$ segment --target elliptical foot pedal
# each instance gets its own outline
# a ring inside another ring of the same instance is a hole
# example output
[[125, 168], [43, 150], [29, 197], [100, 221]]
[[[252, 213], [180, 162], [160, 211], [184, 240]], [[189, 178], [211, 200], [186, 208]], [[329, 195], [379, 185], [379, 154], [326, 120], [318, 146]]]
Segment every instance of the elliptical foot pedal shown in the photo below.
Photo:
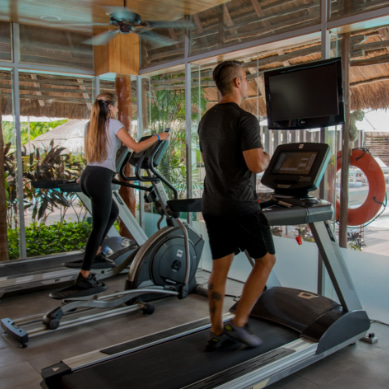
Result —
[[61, 300], [73, 300], [85, 298], [90, 298], [95, 295], [102, 293], [108, 289], [106, 285], [97, 287], [85, 289], [81, 288], [76, 285], [72, 285], [72, 286], [56, 291], [50, 293], [49, 296], [54, 299]]
[[[95, 258], [94, 262], [92, 266], [92, 269], [98, 270], [99, 269], [110, 269], [115, 267], [116, 266], [115, 261], [110, 258], [109, 258], [104, 255], [100, 254], [95, 257]], [[83, 261], [79, 260], [80, 261], [69, 262], [65, 264], [66, 267], [71, 268], [81, 269]]]
[[65, 263], [64, 266], [68, 268], [72, 268], [81, 269], [82, 263], [84, 261], [80, 260], [79, 261], [69, 262]]

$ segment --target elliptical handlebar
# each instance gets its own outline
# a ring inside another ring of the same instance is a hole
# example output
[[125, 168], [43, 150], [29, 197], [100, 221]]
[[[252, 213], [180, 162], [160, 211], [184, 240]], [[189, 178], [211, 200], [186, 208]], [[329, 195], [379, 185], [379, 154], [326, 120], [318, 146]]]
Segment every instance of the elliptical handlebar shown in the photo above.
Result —
[[[164, 140], [160, 140], [145, 150], [137, 153], [133, 152], [131, 154], [127, 147], [123, 146], [119, 149], [117, 156], [117, 167], [120, 167], [118, 172], [122, 178], [126, 181], [155, 182], [161, 181], [173, 191], [175, 200], [179, 197], [177, 191], [169, 181], [165, 178], [155, 169], [161, 161], [170, 142]], [[128, 176], [124, 173], [125, 167], [128, 162], [135, 168], [135, 176]], [[152, 172], [152, 175], [145, 176], [141, 174], [141, 168]], [[144, 189], [144, 187], [128, 184], [126, 185], [141, 189]], [[150, 136], [145, 136], [140, 139], [140, 141], [147, 140]]]

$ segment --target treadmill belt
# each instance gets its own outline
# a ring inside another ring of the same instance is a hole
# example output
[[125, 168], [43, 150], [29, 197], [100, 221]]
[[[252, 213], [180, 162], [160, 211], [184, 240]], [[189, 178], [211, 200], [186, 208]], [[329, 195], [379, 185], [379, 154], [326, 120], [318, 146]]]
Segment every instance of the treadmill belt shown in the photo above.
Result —
[[[177, 389], [186, 386], [254, 358], [259, 355], [282, 346], [298, 338], [298, 333], [289, 329], [259, 320], [250, 319], [250, 327], [253, 332], [262, 338], [264, 342], [260, 347], [252, 349], [245, 348], [234, 351], [223, 351], [205, 352], [204, 348], [208, 337], [209, 329], [204, 330], [138, 351], [73, 372], [60, 378], [60, 387], [70, 389], [91, 387], [95, 389], [112, 388], [118, 389], [138, 388], [145, 389], [158, 388]], [[273, 360], [278, 358], [274, 352], [268, 356]], [[283, 355], [291, 351], [281, 348]], [[209, 387], [202, 384], [202, 388]]]

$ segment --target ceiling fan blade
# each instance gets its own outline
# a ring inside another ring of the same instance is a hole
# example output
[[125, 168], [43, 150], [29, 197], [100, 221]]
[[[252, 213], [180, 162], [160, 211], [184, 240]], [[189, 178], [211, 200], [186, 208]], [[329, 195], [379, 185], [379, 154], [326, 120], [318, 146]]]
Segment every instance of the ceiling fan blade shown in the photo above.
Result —
[[110, 31], [104, 32], [93, 37], [92, 38], [85, 41], [83, 43], [92, 45], [96, 46], [97, 45], [105, 45], [120, 33], [120, 30], [116, 29]]
[[134, 12], [125, 7], [109, 6], [107, 7], [103, 7], [106, 12], [112, 17], [118, 20], [125, 20], [129, 22], [140, 22], [140, 16]]
[[195, 27], [194, 23], [190, 20], [179, 20], [177, 21], [150, 21], [142, 23], [151, 28], [163, 28], [182, 29], [191, 29], [195, 28]]
[[135, 31], [141, 36], [139, 37], [144, 38], [154, 46], [162, 47], [166, 46], [170, 46], [177, 43], [177, 41], [159, 34], [155, 33], [151, 31], [145, 30], [144, 31], [140, 30], [141, 31]]
[[70, 26], [68, 27], [77, 26], [83, 26], [87, 27], [94, 26], [109, 26], [112, 24], [108, 23], [100, 23], [87, 22], [83, 23], [51, 23], [47, 25], [55, 27], [61, 26], [65, 27]]

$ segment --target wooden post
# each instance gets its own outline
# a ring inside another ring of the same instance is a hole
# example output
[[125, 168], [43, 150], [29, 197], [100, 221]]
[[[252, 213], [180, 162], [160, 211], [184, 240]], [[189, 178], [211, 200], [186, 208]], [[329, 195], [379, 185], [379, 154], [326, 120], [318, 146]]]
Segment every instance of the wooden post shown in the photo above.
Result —
[[6, 215], [7, 211], [6, 202], [5, 176], [4, 165], [4, 142], [2, 128], [2, 116], [0, 113], [0, 261], [5, 261], [9, 259], [8, 247], [7, 230], [7, 224]]
[[[130, 135], [132, 110], [131, 105], [131, 76], [123, 75], [117, 75], [115, 81], [116, 92], [118, 100], [118, 119], [124, 126], [126, 130]], [[136, 201], [134, 189], [129, 187], [121, 186], [119, 192], [119, 193], [133, 215], [135, 216]], [[132, 238], [131, 233], [125, 227], [121, 221], [119, 222], [120, 230], [120, 235], [125, 237]], [[127, 164], [125, 168], [125, 175], [130, 176], [134, 173], [131, 165]]]

